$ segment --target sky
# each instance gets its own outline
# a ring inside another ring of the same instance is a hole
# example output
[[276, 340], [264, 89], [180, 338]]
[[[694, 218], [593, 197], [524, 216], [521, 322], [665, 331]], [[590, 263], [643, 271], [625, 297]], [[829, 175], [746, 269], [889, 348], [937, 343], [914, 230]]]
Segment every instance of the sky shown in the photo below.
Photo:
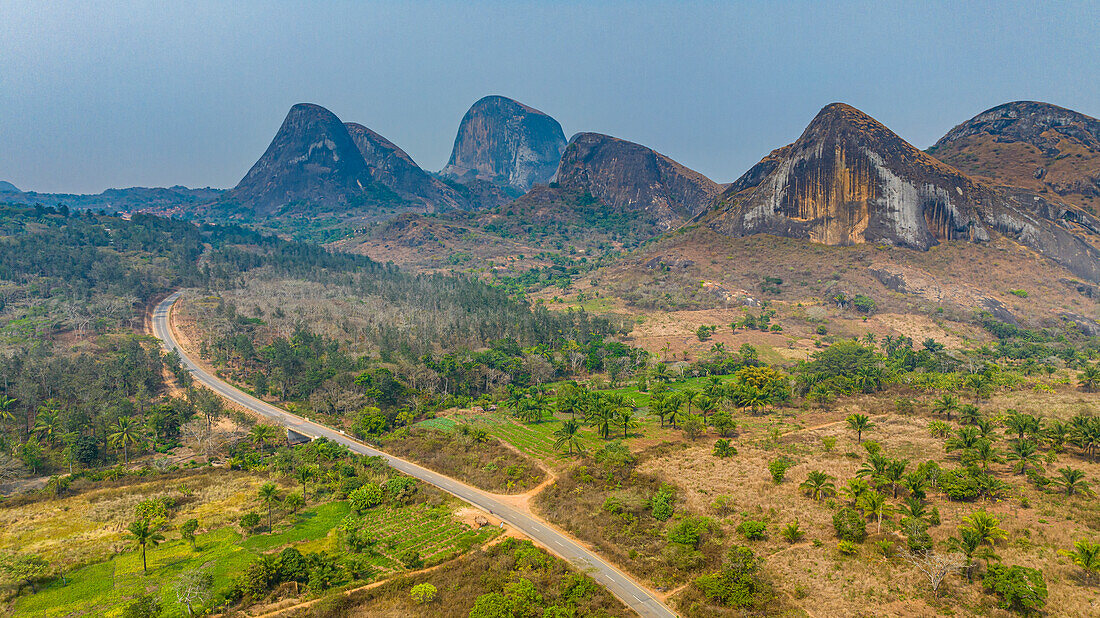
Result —
[[730, 182], [772, 149], [793, 141], [823, 105], [840, 100], [865, 111], [920, 148], [927, 148], [951, 128], [985, 109], [1013, 100], [1042, 100], [1100, 117], [1100, 2], [643, 2], [277, 2], [60, 2], [0, 0], [0, 177], [27, 191], [93, 193], [113, 187], [174, 185], [232, 187], [265, 150], [292, 104], [309, 101], [327, 107], [344, 121], [363, 123], [402, 147], [426, 170], [444, 167], [461, 117], [473, 102], [487, 94], [502, 94], [548, 113], [560, 122], [567, 135], [590, 130], [642, 143], [720, 182]]

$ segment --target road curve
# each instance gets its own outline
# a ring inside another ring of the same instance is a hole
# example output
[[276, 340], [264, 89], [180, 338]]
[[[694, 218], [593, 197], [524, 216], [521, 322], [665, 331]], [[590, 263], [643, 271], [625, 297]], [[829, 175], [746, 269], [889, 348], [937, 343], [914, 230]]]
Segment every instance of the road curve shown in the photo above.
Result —
[[366, 445], [340, 432], [298, 416], [253, 397], [203, 370], [178, 345], [169, 326], [170, 312], [181, 292], [175, 292], [159, 303], [153, 311], [152, 331], [168, 351], [177, 350], [183, 364], [200, 383], [227, 399], [294, 431], [314, 438], [323, 437], [342, 444], [358, 454], [383, 457], [392, 468], [435, 486], [485, 511], [492, 513], [539, 543], [554, 554], [569, 562], [606, 588], [637, 614], [647, 618], [673, 618], [677, 615], [650, 592], [621, 571], [592, 552], [581, 546], [542, 520], [516, 510], [499, 501], [491, 494]]

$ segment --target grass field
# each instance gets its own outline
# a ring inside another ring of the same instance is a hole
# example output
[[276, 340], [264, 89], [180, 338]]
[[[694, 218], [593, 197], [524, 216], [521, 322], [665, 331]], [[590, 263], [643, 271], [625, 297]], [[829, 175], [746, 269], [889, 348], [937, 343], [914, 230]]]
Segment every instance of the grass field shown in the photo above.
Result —
[[[140, 552], [128, 551], [108, 560], [78, 569], [66, 575], [66, 582], [56, 581], [32, 594], [20, 597], [15, 604], [15, 614], [49, 617], [89, 613], [109, 616], [118, 615], [130, 600], [143, 594], [157, 594], [165, 608], [164, 616], [182, 616], [185, 612], [176, 600], [174, 582], [182, 571], [198, 568], [208, 569], [214, 578], [217, 597], [229, 591], [233, 578], [260, 554], [273, 552], [292, 545], [304, 553], [334, 548], [337, 542], [334, 528], [350, 512], [346, 502], [332, 502], [309, 509], [293, 517], [293, 525], [272, 534], [259, 534], [242, 539], [235, 529], [224, 527], [198, 536], [194, 551], [187, 543], [174, 538], [148, 550], [149, 575], [142, 574]], [[495, 527], [477, 531], [454, 519], [446, 508], [419, 504], [405, 507], [380, 507], [367, 512], [364, 517], [369, 533], [379, 540], [371, 560], [381, 576], [404, 569], [396, 556], [410, 549], [418, 551], [427, 565], [451, 558], [496, 535]]]

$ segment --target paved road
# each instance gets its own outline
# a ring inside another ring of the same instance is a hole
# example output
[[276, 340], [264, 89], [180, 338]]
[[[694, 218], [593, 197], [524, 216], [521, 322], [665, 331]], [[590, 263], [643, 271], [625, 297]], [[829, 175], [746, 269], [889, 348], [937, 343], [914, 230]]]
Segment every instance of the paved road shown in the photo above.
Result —
[[226, 398], [294, 431], [313, 438], [322, 437], [343, 444], [355, 453], [386, 458], [391, 467], [435, 486], [485, 511], [492, 513], [537, 541], [549, 550], [588, 574], [641, 616], [657, 618], [671, 618], [677, 616], [650, 592], [618, 569], [537, 518], [516, 510], [497, 500], [490, 494], [443, 475], [370, 447], [326, 426], [315, 423], [250, 396], [202, 369], [179, 348], [169, 327], [170, 310], [181, 293], [176, 292], [158, 304], [153, 313], [153, 331], [168, 350], [178, 349], [183, 365], [191, 371], [197, 381]]

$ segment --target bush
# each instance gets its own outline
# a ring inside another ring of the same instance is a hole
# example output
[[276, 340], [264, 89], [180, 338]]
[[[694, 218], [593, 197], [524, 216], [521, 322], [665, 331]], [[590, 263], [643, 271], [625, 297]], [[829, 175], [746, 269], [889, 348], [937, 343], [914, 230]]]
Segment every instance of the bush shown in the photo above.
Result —
[[149, 595], [143, 595], [130, 603], [125, 609], [122, 614], [122, 618], [155, 618], [161, 615], [162, 609], [159, 599]]
[[259, 514], [254, 512], [250, 512], [241, 516], [240, 521], [241, 527], [246, 530], [250, 530], [260, 525], [261, 518]]
[[667, 521], [672, 515], [674, 511], [673, 500], [674, 498], [671, 490], [666, 487], [662, 487], [650, 500], [650, 506], [653, 517], [661, 521]]
[[702, 538], [703, 534], [711, 530], [715, 526], [714, 521], [707, 517], [699, 516], [687, 516], [671, 528], [668, 533], [668, 540], [673, 543], [678, 543], [697, 549]]
[[398, 557], [401, 563], [408, 569], [417, 569], [423, 566], [423, 561], [419, 552], [411, 549], [404, 552]]
[[1001, 597], [1001, 607], [1027, 615], [1041, 610], [1045, 604], [1048, 593], [1042, 572], [1033, 568], [1014, 565], [1010, 567], [1000, 564], [990, 564], [983, 579], [983, 586]]
[[788, 524], [781, 530], [781, 536], [790, 543], [796, 543], [804, 538], [805, 534], [800, 528], [801, 527], [797, 519], [796, 521]]
[[755, 556], [751, 549], [736, 545], [730, 549], [727, 555], [727, 561], [720, 572], [699, 577], [693, 581], [693, 585], [703, 593], [709, 600], [728, 607], [748, 608], [762, 606], [770, 597], [770, 586], [760, 577], [759, 570], [763, 561]]
[[713, 455], [720, 458], [727, 458], [737, 454], [737, 449], [732, 445], [728, 439], [720, 439], [714, 444]]
[[381, 504], [383, 499], [383, 490], [377, 483], [368, 483], [351, 492], [348, 496], [349, 503], [354, 511], [360, 513]]
[[437, 590], [435, 586], [429, 583], [422, 583], [413, 586], [410, 591], [411, 598], [418, 604], [424, 604], [429, 603], [434, 600]]
[[950, 499], [958, 501], [970, 501], [975, 499], [980, 495], [981, 489], [979, 480], [969, 469], [956, 469], [943, 472], [939, 480], [939, 486]]
[[670, 566], [679, 571], [692, 571], [701, 567], [705, 562], [705, 556], [701, 552], [689, 545], [678, 543], [669, 543], [662, 552], [665, 559]]
[[851, 541], [843, 540], [838, 543], [837, 548], [842, 555], [851, 556], [858, 554], [860, 547]]
[[779, 458], [771, 461], [768, 465], [769, 471], [775, 484], [779, 484], [784, 481], [786, 472], [792, 464], [791, 462], [783, 458]]
[[837, 511], [833, 517], [833, 523], [837, 537], [843, 541], [860, 543], [866, 538], [866, 523], [862, 515], [850, 507], [844, 507]]
[[766, 539], [767, 535], [766, 530], [766, 522], [755, 520], [745, 520], [737, 527], [737, 531], [749, 540], [761, 540]]
[[852, 306], [858, 311], [862, 313], [870, 313], [874, 311], [876, 304], [874, 300], [870, 297], [862, 294], [857, 294], [852, 300]]

